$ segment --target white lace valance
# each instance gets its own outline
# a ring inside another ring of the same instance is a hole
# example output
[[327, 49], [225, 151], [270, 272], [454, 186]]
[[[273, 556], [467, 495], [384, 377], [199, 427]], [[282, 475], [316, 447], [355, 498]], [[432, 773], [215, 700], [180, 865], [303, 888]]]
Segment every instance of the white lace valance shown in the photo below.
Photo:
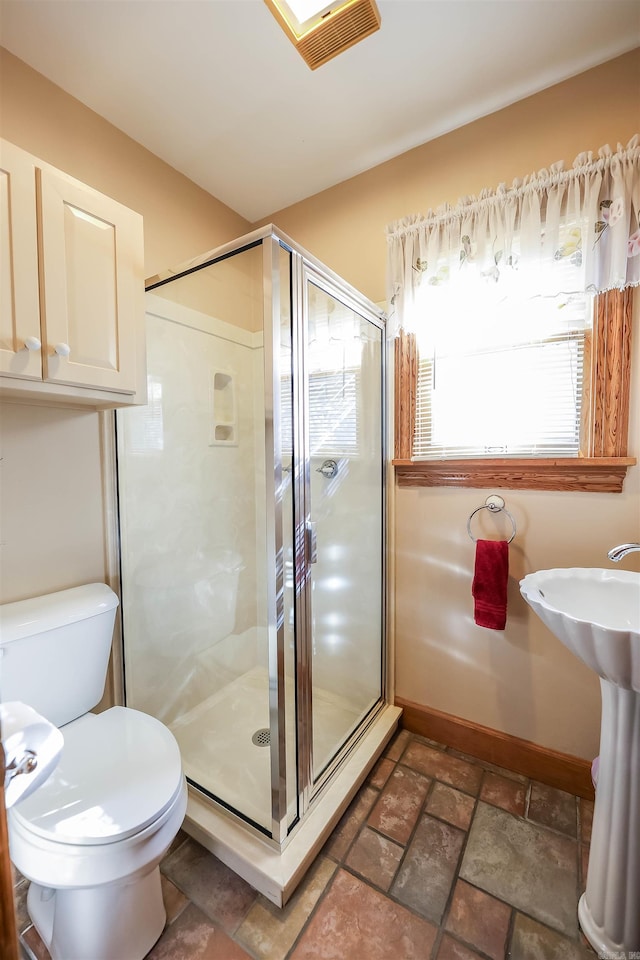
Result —
[[590, 152], [578, 155], [571, 170], [565, 170], [562, 161], [514, 183], [509, 189], [502, 183], [495, 191], [485, 190], [477, 197], [463, 197], [456, 207], [445, 205], [424, 215], [415, 215], [389, 225], [386, 230], [388, 246], [388, 300], [392, 326], [414, 326], [411, 310], [421, 289], [445, 286], [465, 272], [507, 293], [514, 283], [525, 284], [532, 296], [594, 292], [640, 284], [640, 139], [637, 134], [624, 149], [620, 144], [614, 153], [607, 145], [599, 150], [597, 159]]

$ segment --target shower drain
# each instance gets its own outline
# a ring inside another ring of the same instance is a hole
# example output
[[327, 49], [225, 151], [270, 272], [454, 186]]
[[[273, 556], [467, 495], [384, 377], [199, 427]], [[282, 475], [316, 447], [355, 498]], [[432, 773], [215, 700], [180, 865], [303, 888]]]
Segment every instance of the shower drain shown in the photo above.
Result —
[[270, 745], [270, 728], [260, 728], [253, 734], [252, 739], [253, 744], [257, 746], [266, 746]]

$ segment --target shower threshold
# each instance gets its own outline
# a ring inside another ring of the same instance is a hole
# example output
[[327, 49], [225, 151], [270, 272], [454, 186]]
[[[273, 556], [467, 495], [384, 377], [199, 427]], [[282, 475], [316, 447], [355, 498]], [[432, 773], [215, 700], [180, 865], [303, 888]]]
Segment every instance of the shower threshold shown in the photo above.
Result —
[[236, 818], [191, 787], [183, 830], [278, 907], [284, 907], [395, 731], [401, 714], [400, 707], [388, 704], [379, 713], [299, 824], [282, 850], [276, 849], [271, 843], [254, 833]]

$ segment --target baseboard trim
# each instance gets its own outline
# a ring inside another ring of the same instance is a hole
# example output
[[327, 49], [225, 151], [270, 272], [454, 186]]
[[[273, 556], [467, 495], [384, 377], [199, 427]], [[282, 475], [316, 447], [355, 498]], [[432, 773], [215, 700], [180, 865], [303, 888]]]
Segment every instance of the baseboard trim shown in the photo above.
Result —
[[543, 747], [534, 743], [439, 711], [401, 698], [396, 697], [395, 702], [403, 711], [400, 725], [409, 731], [444, 744], [466, 754], [496, 765], [581, 797], [593, 800], [594, 792], [591, 778], [589, 761]]

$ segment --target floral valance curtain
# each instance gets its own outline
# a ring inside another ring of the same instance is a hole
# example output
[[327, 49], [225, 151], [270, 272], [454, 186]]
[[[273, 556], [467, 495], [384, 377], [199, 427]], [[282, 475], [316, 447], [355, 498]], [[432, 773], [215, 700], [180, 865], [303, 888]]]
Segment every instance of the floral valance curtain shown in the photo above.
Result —
[[620, 144], [614, 153], [607, 145], [599, 150], [596, 159], [591, 152], [578, 155], [569, 171], [562, 161], [512, 184], [511, 189], [502, 184], [494, 191], [485, 190], [477, 197], [463, 197], [456, 207], [445, 205], [424, 215], [411, 216], [387, 226], [388, 258], [388, 296], [391, 327], [415, 328], [417, 311], [412, 309], [433, 287], [441, 303], [445, 287], [464, 273], [473, 278], [474, 285], [491, 286], [496, 297], [507, 296], [516, 284], [521, 294], [524, 286], [532, 297], [598, 292], [640, 284], [640, 139], [637, 134], [624, 149]]

